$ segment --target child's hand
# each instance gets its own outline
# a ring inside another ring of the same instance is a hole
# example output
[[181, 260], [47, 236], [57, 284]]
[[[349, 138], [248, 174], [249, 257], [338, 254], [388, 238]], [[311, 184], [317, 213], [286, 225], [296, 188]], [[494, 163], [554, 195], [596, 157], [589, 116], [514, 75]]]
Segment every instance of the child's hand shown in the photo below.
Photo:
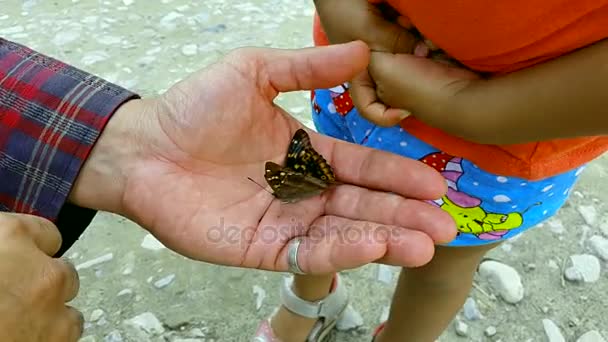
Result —
[[355, 40], [362, 40], [369, 46], [372, 51], [380, 51], [396, 53], [413, 53], [417, 48], [429, 51], [420, 38], [405, 29], [399, 23], [388, 20], [382, 10], [376, 5], [384, 2], [381, 0], [314, 0], [315, 6], [324, 30], [329, 40], [333, 44], [345, 43]]
[[419, 57], [408, 54], [394, 54], [378, 52], [372, 52], [368, 75], [362, 74], [352, 81], [351, 92], [356, 105], [362, 116], [375, 123], [382, 126], [392, 126], [412, 113], [419, 119], [429, 125], [459, 136], [468, 135], [470, 131], [479, 129], [478, 122], [471, 125], [469, 118], [450, 115], [450, 107], [454, 96], [461, 90], [480, 80], [478, 75], [464, 68], [459, 67], [446, 58], [431, 58]]

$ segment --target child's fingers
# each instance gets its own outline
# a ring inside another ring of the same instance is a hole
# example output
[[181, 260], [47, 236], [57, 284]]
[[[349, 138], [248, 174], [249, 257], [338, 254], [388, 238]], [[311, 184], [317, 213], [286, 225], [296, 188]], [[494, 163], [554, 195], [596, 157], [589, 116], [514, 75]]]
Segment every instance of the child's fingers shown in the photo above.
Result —
[[389, 127], [395, 125], [411, 114], [408, 111], [400, 109], [390, 108], [380, 101], [376, 93], [376, 89], [374, 81], [372, 80], [367, 71], [356, 76], [351, 82], [349, 90], [355, 106], [361, 115], [368, 120], [380, 126]]
[[406, 16], [405, 16], [402, 15], [397, 18], [397, 23], [404, 28], [408, 30], [413, 29], [414, 27], [414, 26], [410, 19]]

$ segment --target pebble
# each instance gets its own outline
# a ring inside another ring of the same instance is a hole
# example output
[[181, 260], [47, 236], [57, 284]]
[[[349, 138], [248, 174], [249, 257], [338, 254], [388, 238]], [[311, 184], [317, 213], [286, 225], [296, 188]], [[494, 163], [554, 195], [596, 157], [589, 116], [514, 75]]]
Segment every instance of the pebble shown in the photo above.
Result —
[[183, 55], [187, 56], [191, 56], [196, 55], [198, 48], [196, 44], [187, 44], [183, 46], [182, 45], [181, 51]]
[[161, 250], [166, 248], [164, 245], [151, 234], [147, 234], [143, 239], [140, 246], [145, 249], [157, 251], [155, 250]]
[[564, 275], [567, 280], [575, 282], [578, 281], [583, 281], [588, 283], [592, 283], [599, 280], [600, 274], [600, 262], [598, 258], [593, 255], [585, 254], [580, 255], [574, 255], [570, 256], [570, 258], [572, 265], [564, 271]]
[[468, 334], [468, 326], [467, 324], [463, 322], [458, 320], [455, 324], [455, 330], [457, 335], [462, 337], [466, 337]]
[[58, 32], [52, 40], [53, 43], [58, 46], [63, 46], [74, 41], [78, 40], [79, 36], [80, 38], [80, 34], [78, 31], [72, 30], [66, 29], [68, 30], [63, 30]]
[[169, 285], [175, 278], [175, 274], [171, 274], [169, 275], [164, 277], [154, 282], [154, 286], [159, 289], [163, 288]]
[[96, 340], [95, 336], [91, 335], [84, 337], [78, 340], [80, 341], [77, 342], [96, 342]]
[[90, 316], [90, 320], [91, 322], [95, 322], [97, 321], [104, 315], [104, 311], [100, 309], [97, 309], [93, 310]]
[[604, 236], [608, 237], [608, 218], [605, 218], [600, 225], [600, 230]]
[[602, 260], [607, 261], [608, 261], [608, 239], [607, 239], [602, 236], [598, 235], [593, 235], [589, 240], [589, 242], [591, 246], [594, 251]]
[[485, 329], [484, 333], [487, 337], [491, 337], [497, 334], [497, 330], [494, 326], [490, 326]]
[[133, 293], [134, 292], [130, 289], [124, 289], [120, 291], [119, 291], [117, 295], [117, 297], [125, 296], [129, 295], [132, 295]]
[[147, 334], [162, 334], [165, 330], [161, 323], [153, 313], [149, 312], [145, 312], [128, 320], [124, 320], [124, 324], [132, 327]]
[[565, 232], [565, 229], [563, 223], [558, 219], [548, 220], [548, 225], [551, 231], [556, 234], [561, 234]]
[[106, 60], [110, 57], [109, 54], [103, 51], [93, 51], [89, 53], [88, 53], [81, 59], [81, 63], [88, 66], [96, 63], [102, 61]]
[[559, 269], [559, 266], [555, 260], [551, 259], [552, 260], [549, 260], [547, 264], [548, 266], [549, 267], [553, 269]]
[[594, 226], [597, 220], [597, 213], [596, 208], [592, 205], [582, 205], [577, 207], [577, 210], [583, 218], [587, 225]]
[[114, 330], [112, 331], [104, 337], [104, 342], [123, 342], [123, 338], [119, 330]]
[[346, 331], [354, 329], [361, 327], [364, 323], [363, 319], [360, 313], [356, 310], [349, 304], [346, 308], [342, 316], [338, 320], [336, 324], [336, 328], [340, 331]]
[[542, 322], [544, 330], [549, 342], [566, 342], [566, 341], [557, 325], [551, 320], [549, 319], [543, 319]]
[[125, 6], [129, 6], [133, 4], [134, 2], [134, 0], [124, 0], [122, 1]]
[[393, 276], [394, 276], [393, 269], [391, 266], [379, 264], [378, 266], [377, 264], [377, 280], [384, 283], [388, 284], [392, 284]]
[[493, 260], [489, 260], [482, 263], [479, 268], [479, 272], [481, 276], [487, 279], [495, 291], [497, 291], [501, 298], [508, 303], [515, 304], [521, 301], [524, 295], [524, 289], [521, 278], [516, 270], [510, 266]]
[[255, 306], [257, 311], [259, 311], [262, 305], [264, 300], [266, 297], [266, 291], [258, 285], [254, 285], [253, 288], [253, 292], [256, 298], [256, 302]]
[[581, 336], [575, 341], [577, 342], [606, 342], [606, 341], [602, 335], [596, 330], [592, 330], [587, 332]]
[[108, 253], [99, 257], [82, 263], [76, 266], [76, 270], [78, 271], [80, 270], [89, 268], [109, 261], [113, 259], [113, 255], [112, 253]]
[[475, 300], [471, 297], [469, 297], [465, 302], [463, 307], [463, 311], [465, 318], [471, 321], [482, 319], [483, 317], [481, 313], [477, 307]]

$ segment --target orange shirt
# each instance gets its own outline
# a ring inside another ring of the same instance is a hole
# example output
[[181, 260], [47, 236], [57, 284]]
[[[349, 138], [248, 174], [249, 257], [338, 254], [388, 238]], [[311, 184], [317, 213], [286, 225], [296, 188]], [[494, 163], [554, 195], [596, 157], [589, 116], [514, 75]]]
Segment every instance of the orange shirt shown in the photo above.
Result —
[[[419, 31], [448, 54], [473, 70], [488, 72], [498, 75], [515, 71], [559, 56], [608, 37], [608, 0], [511, 0], [507, 1], [459, 0], [387, 0], [396, 10], [408, 17]], [[502, 175], [536, 180], [568, 171], [594, 159], [608, 150], [608, 136], [564, 139], [513, 145], [483, 145], [470, 142], [447, 134], [423, 123], [410, 116], [401, 123], [402, 127], [418, 138], [449, 154], [464, 157], [487, 171]], [[313, 27], [315, 45], [327, 45], [328, 41], [323, 31], [317, 15]]]

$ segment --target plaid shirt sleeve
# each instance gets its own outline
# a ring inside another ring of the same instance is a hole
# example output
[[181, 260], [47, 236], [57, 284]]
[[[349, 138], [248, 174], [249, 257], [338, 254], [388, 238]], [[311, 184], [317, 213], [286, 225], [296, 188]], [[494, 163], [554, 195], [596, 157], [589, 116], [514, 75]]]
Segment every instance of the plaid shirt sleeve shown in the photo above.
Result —
[[89, 224], [96, 212], [92, 210], [77, 207], [66, 202], [78, 173], [109, 118], [120, 105], [138, 95], [111, 83], [19, 44], [0, 38], [0, 211], [32, 214], [48, 218], [57, 224], [64, 240], [60, 254], [70, 247]]

